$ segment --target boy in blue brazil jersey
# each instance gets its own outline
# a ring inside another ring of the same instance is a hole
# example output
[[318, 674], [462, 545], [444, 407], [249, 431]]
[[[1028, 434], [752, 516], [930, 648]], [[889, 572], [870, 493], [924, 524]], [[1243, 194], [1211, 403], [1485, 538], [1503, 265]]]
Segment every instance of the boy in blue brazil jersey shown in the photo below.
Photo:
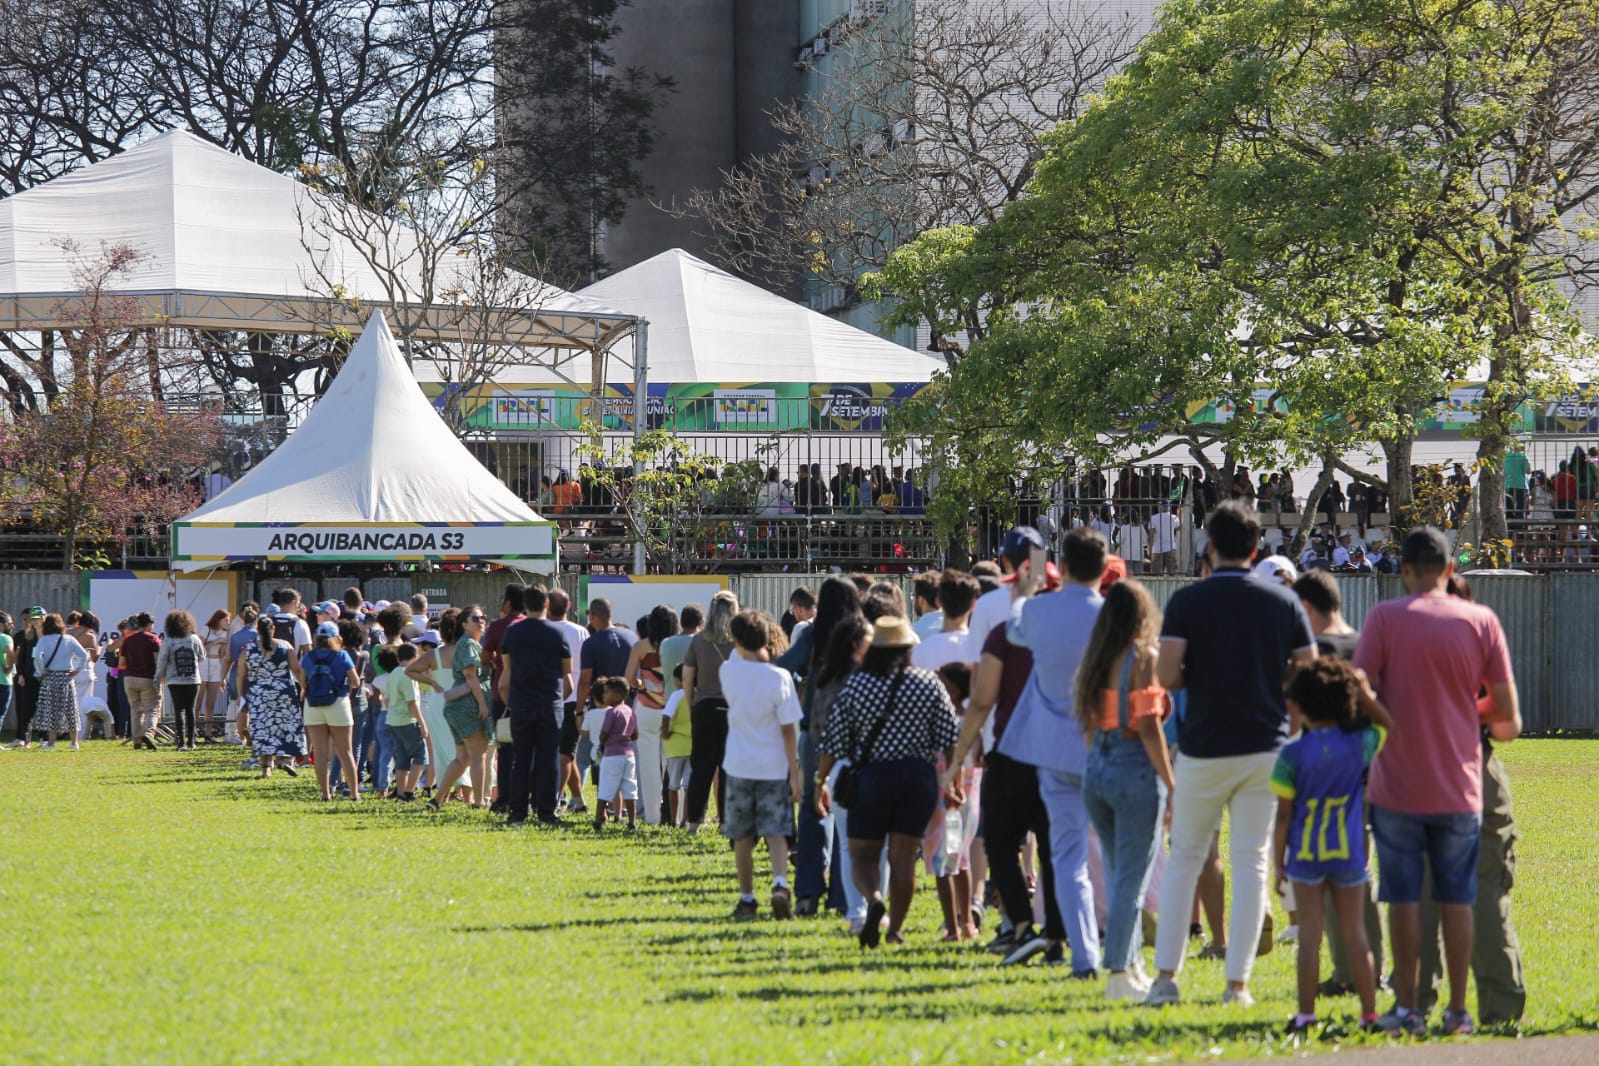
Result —
[[1303, 1035], [1316, 1024], [1315, 1007], [1324, 921], [1322, 884], [1330, 885], [1361, 1006], [1361, 1026], [1369, 1028], [1377, 1021], [1373, 964], [1362, 921], [1367, 872], [1364, 805], [1365, 771], [1385, 741], [1392, 722], [1385, 708], [1376, 700], [1364, 676], [1344, 660], [1324, 656], [1298, 671], [1287, 686], [1288, 703], [1303, 721], [1303, 735], [1282, 748], [1270, 784], [1279, 797], [1274, 850], [1279, 891], [1285, 879], [1299, 886], [1314, 886], [1316, 891], [1295, 891], [1299, 907], [1298, 1012], [1288, 1024], [1289, 1035]]

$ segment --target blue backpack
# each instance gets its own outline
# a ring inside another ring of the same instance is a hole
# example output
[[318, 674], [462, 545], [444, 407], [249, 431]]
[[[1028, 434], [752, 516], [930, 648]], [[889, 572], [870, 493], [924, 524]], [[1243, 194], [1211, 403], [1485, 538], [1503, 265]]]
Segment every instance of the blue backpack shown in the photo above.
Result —
[[333, 668], [339, 653], [323, 651], [310, 654], [311, 666], [307, 673], [307, 704], [316, 707], [330, 706], [340, 697], [339, 686], [339, 676]]

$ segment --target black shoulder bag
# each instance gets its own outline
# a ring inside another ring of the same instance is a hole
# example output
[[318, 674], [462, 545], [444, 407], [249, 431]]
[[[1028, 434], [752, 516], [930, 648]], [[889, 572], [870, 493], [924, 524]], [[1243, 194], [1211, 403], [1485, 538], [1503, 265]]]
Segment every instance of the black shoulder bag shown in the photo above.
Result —
[[862, 745], [857, 748], [850, 764], [839, 769], [832, 788], [832, 801], [846, 810], [853, 806], [859, 795], [861, 765], [867, 755], [875, 745], [894, 708], [898, 691], [905, 674], [905, 670], [899, 670], [891, 683], [883, 711]]

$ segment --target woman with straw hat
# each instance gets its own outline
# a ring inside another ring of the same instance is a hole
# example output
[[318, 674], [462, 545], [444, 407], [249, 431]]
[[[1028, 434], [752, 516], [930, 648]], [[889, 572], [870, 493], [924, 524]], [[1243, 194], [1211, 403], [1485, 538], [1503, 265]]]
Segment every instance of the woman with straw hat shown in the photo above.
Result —
[[[876, 948], [881, 934], [881, 921], [887, 909], [889, 943], [903, 943], [902, 930], [914, 890], [920, 845], [938, 801], [939, 787], [933, 759], [941, 752], [951, 762], [960, 726], [949, 693], [934, 673], [910, 666], [910, 653], [917, 639], [908, 621], [900, 615], [883, 615], [874, 624], [871, 644], [858, 671], [852, 674], [834, 702], [823, 732], [817, 782], [817, 807], [825, 816], [833, 801], [828, 776], [836, 760], [851, 759], [859, 785], [849, 807], [848, 839], [854, 882], [869, 904], [859, 935], [861, 945]], [[879, 863], [887, 839], [890, 906], [885, 909]], [[952, 785], [950, 800], [957, 806], [962, 798]]]

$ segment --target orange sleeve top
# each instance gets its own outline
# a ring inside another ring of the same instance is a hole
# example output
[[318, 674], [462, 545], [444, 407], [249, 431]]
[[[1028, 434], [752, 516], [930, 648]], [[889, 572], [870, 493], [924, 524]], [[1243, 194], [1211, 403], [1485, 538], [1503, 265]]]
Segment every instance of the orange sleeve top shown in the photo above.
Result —
[[[1130, 737], [1136, 735], [1138, 722], [1142, 718], [1152, 716], [1162, 720], [1169, 713], [1170, 703], [1167, 692], [1157, 684], [1128, 692], [1128, 728], [1123, 732]], [[1103, 699], [1096, 725], [1099, 730], [1117, 730], [1120, 724], [1118, 689], [1108, 688], [1103, 691]]]

